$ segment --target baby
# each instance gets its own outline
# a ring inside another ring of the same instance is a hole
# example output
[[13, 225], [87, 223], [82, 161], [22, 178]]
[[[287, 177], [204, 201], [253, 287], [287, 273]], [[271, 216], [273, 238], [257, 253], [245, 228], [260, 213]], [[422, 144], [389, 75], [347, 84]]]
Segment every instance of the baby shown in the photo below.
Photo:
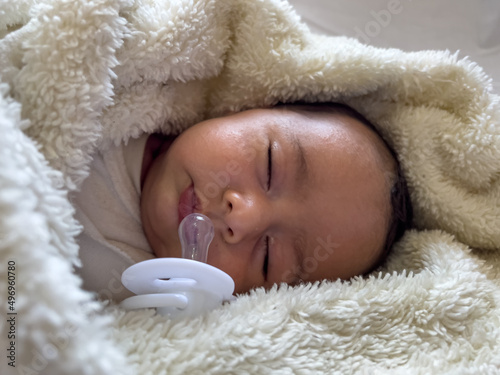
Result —
[[272, 108], [250, 110], [202, 122], [188, 129], [176, 138], [157, 135], [146, 136], [96, 156], [89, 176], [75, 200], [77, 216], [86, 231], [79, 237], [83, 267], [81, 271], [87, 287], [101, 293], [108, 291], [107, 297], [121, 299], [124, 295], [113, 278], [118, 279], [122, 270], [134, 262], [154, 257], [181, 257], [181, 248], [177, 232], [180, 221], [191, 212], [199, 212], [208, 216], [214, 224], [215, 234], [208, 253], [208, 263], [228, 273], [235, 282], [235, 293], [243, 293], [260, 286], [268, 288], [277, 283], [293, 284], [324, 279], [346, 279], [367, 273], [379, 265], [394, 242], [411, 223], [411, 207], [405, 183], [394, 155], [366, 119], [350, 108], [339, 104], [285, 105]]

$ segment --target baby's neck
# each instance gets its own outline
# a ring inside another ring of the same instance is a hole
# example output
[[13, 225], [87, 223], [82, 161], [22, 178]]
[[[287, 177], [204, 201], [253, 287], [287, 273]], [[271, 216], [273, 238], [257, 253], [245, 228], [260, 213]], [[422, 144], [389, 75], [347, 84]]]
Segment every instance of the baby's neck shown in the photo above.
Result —
[[157, 133], [152, 133], [148, 138], [145, 147], [143, 156], [143, 160], [141, 170], [141, 189], [143, 185], [148, 172], [154, 160], [162, 153], [167, 151], [170, 146], [175, 138], [175, 136], [171, 135], [170, 136]]

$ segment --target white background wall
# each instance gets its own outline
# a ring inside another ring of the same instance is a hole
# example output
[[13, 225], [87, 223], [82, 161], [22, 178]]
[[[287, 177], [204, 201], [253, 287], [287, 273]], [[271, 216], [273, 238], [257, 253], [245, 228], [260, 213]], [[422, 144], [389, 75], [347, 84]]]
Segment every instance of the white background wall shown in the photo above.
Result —
[[298, 13], [314, 32], [331, 35], [344, 35], [358, 38], [362, 42], [381, 47], [394, 47], [409, 51], [428, 49], [447, 49], [454, 52], [458, 50], [461, 57], [468, 56], [480, 65], [493, 79], [495, 92], [500, 94], [500, 0], [289, 0]]

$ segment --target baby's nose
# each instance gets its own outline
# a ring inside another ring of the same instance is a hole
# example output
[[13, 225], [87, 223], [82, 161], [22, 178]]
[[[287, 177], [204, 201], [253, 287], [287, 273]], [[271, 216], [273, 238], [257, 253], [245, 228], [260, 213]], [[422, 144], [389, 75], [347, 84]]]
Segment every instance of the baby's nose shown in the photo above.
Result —
[[223, 236], [226, 242], [231, 244], [235, 244], [240, 242], [247, 238], [258, 236], [267, 225], [265, 211], [265, 205], [258, 197], [247, 194], [242, 194], [232, 190], [228, 189], [224, 194], [223, 198], [226, 209], [226, 213], [224, 217], [224, 222], [226, 227], [224, 231]]

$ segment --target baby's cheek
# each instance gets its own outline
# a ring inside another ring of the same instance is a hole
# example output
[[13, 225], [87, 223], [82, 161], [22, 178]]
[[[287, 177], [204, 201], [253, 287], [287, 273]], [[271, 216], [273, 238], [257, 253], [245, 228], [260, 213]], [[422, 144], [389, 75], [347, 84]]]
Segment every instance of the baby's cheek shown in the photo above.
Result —
[[232, 266], [230, 261], [228, 261], [227, 256], [225, 257], [223, 256], [223, 252], [215, 241], [211, 243], [209, 249], [207, 259], [207, 263], [227, 273], [234, 279], [233, 273], [234, 269]]
[[301, 281], [300, 274], [300, 268], [297, 266], [293, 266], [286, 268], [284, 271], [280, 271], [277, 281], [277, 283], [284, 283], [292, 285], [296, 285], [297, 284]]
[[253, 284], [249, 283], [248, 276], [247, 278], [248, 273], [244, 263], [240, 259], [225, 252], [224, 249], [219, 248], [217, 245], [212, 243], [210, 246], [208, 256], [207, 263], [227, 273], [233, 280], [235, 284], [235, 293], [241, 293], [248, 292], [251, 288]]

